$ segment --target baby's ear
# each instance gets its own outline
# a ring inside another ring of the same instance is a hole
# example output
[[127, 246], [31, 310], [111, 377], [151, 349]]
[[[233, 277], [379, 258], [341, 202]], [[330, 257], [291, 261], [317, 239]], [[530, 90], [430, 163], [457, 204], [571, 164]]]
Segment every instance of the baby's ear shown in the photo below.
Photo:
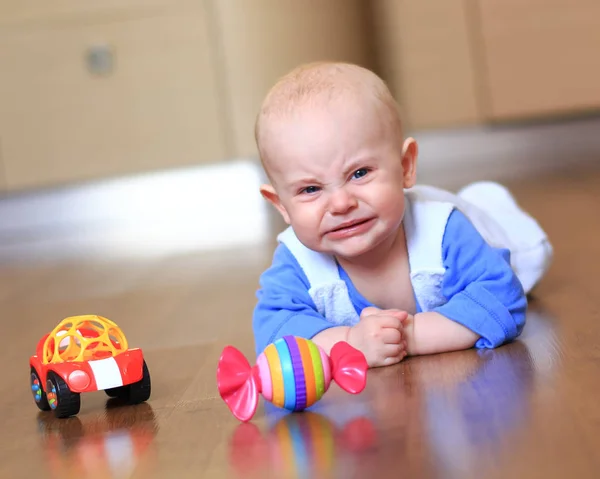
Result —
[[410, 188], [414, 186], [416, 182], [417, 161], [418, 155], [418, 146], [416, 141], [411, 136], [405, 140], [403, 147], [402, 156], [403, 180], [405, 188]]
[[260, 191], [263, 197], [273, 205], [282, 216], [285, 222], [289, 225], [290, 223], [290, 219], [288, 214], [285, 208], [282, 204], [280, 200], [279, 196], [273, 186], [269, 184], [264, 184], [260, 186]]

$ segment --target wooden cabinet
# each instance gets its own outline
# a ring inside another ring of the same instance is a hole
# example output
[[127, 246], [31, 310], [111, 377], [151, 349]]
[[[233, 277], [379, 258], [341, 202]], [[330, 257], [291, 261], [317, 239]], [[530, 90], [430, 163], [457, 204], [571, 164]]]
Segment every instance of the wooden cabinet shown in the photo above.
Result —
[[478, 0], [479, 16], [476, 20], [481, 33], [480, 70], [485, 80], [487, 92], [486, 117], [493, 120], [498, 120], [529, 116], [538, 116], [600, 107], [600, 1], [594, 0]]
[[11, 190], [34, 186], [57, 184], [222, 160], [229, 155], [225, 145], [223, 117], [220, 110], [219, 95], [205, 13], [200, 8], [158, 15], [124, 18], [106, 23], [30, 24], [17, 28], [3, 29], [0, 34], [0, 136], [5, 184]]
[[289, 0], [56, 0], [48, 3], [41, 0], [8, 1], [0, 4], [0, 143], [6, 187], [11, 190], [54, 185], [202, 163], [212, 163], [256, 155], [253, 135], [254, 119], [265, 93], [281, 74], [303, 62], [332, 59], [367, 64], [370, 52], [365, 25], [366, 4], [361, 0], [323, 0], [312, 2]]
[[256, 152], [254, 137], [254, 122], [261, 103], [268, 90], [279, 77], [301, 63], [322, 60], [342, 60], [369, 66], [371, 55], [366, 19], [368, 3], [361, 0], [322, 0], [314, 1], [282, 0], [214, 0], [215, 16], [215, 29], [220, 39], [223, 76], [226, 87], [225, 101], [230, 123], [231, 140], [236, 156], [254, 156]]
[[378, 0], [371, 2], [373, 33], [375, 39], [379, 70], [401, 105], [405, 123], [412, 129], [453, 126], [476, 123], [481, 120], [479, 101], [478, 66], [473, 55], [469, 24], [471, 20], [467, 2], [460, 0]]
[[409, 128], [422, 129], [515, 120], [522, 117], [536, 118], [600, 108], [600, 2], [596, 0], [478, 0], [467, 2], [460, 0], [378, 0], [371, 3], [373, 34], [376, 40], [379, 69], [400, 102]]
[[50, 1], [38, 0], [3, 0], [0, 4], [0, 26], [16, 25], [20, 26], [28, 22], [48, 24], [50, 21], [62, 26], [67, 22], [86, 18], [95, 22], [112, 18], [123, 18], [129, 16], [147, 16], [164, 11], [197, 6], [202, 1], [194, 0], [54, 0]]
[[342, 60], [378, 69], [399, 101], [408, 130], [454, 127], [600, 108], [600, 2], [594, 0], [397, 0], [113, 0], [5, 0], [0, 3], [0, 189], [17, 190], [256, 156], [253, 125], [263, 97], [276, 79], [300, 63], [322, 60]]

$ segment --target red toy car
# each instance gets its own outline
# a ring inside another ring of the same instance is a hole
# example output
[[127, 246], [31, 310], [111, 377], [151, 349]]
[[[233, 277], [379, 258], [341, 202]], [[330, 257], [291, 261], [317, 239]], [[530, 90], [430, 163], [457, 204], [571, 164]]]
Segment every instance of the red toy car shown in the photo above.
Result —
[[137, 404], [149, 399], [151, 391], [151, 382], [149, 372], [141, 350], [137, 348], [128, 349], [126, 338], [120, 328], [110, 320], [97, 315], [86, 315], [66, 318], [40, 340], [35, 353], [30, 359], [31, 377], [31, 388], [35, 402], [39, 409], [44, 411], [53, 410], [57, 418], [69, 417], [80, 413], [80, 393], [104, 390], [108, 396], [119, 398], [129, 404]]

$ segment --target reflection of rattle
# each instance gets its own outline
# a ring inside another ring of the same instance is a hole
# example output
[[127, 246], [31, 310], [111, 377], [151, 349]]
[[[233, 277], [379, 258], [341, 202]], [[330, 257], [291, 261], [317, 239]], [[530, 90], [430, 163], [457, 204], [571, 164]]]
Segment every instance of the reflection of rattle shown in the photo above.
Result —
[[240, 478], [259, 477], [309, 478], [322, 477], [335, 477], [334, 470], [341, 465], [351, 470], [351, 460], [360, 460], [360, 454], [368, 451], [377, 444], [377, 432], [371, 420], [363, 416], [356, 417], [348, 422], [337, 425], [324, 415], [306, 410], [303, 414], [286, 414], [263, 432], [253, 423], [240, 423], [230, 437], [228, 462], [232, 465]]
[[363, 354], [345, 342], [339, 342], [334, 345], [329, 356], [313, 342], [307, 339], [291, 336], [286, 336], [273, 342], [258, 356], [256, 365], [252, 367], [240, 351], [229, 345], [223, 351], [217, 368], [217, 385], [221, 396], [237, 419], [244, 421], [249, 421], [256, 412], [259, 392], [265, 399], [277, 406], [292, 411], [302, 411], [320, 400], [329, 387], [332, 379], [347, 392], [354, 394], [360, 393], [366, 385], [366, 373], [368, 366]]

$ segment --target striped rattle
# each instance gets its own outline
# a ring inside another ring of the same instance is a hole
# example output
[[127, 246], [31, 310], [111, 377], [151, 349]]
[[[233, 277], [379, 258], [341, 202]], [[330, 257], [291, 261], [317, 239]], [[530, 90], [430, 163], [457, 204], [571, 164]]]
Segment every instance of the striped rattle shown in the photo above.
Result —
[[321, 399], [333, 380], [343, 389], [352, 394], [360, 393], [366, 385], [367, 362], [363, 354], [345, 342], [339, 342], [334, 345], [329, 358], [323, 349], [310, 340], [294, 336], [284, 336], [267, 346], [257, 359], [256, 365], [252, 367], [240, 351], [232, 346], [225, 347], [219, 360], [217, 371], [217, 384], [220, 395], [236, 418], [244, 422], [250, 420], [256, 412], [259, 392], [268, 401], [279, 407], [292, 411], [301, 411], [309, 407]]

